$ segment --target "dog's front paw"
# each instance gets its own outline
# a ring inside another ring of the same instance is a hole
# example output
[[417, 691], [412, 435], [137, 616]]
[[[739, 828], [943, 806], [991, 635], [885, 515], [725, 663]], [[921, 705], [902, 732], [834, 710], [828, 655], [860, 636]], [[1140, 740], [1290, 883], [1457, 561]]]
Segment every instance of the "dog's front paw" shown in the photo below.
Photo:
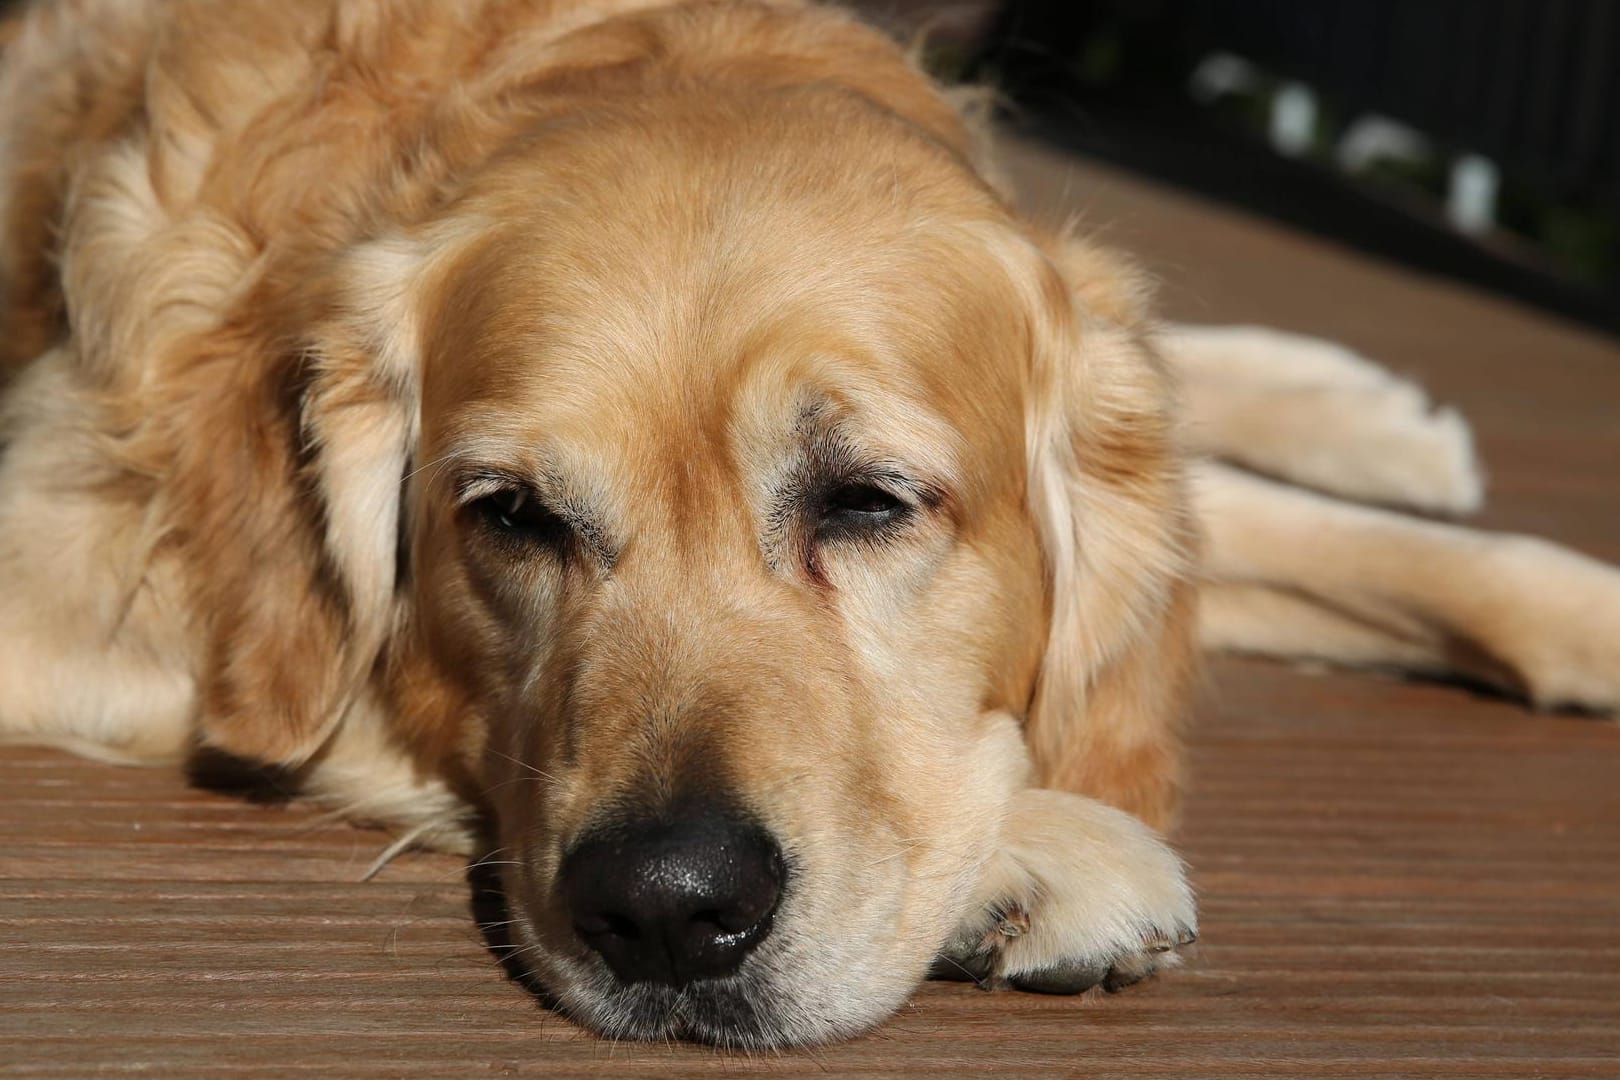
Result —
[[1077, 993], [1100, 985], [1111, 992], [1180, 962], [1178, 949], [1196, 940], [1196, 907], [1179, 858], [1145, 825], [1129, 815], [1091, 799], [1055, 791], [1029, 789], [1018, 794], [1005, 827], [1002, 849], [992, 858], [969, 915], [940, 952], [931, 973], [936, 978], [971, 980], [988, 989], [1007, 987], [1043, 993]]

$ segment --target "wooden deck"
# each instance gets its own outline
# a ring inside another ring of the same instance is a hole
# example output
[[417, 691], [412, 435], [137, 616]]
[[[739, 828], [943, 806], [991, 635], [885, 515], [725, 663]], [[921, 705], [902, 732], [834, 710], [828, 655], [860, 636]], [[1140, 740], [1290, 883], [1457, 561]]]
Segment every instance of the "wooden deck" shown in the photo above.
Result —
[[[256, 806], [189, 789], [174, 775], [100, 766], [37, 750], [0, 752], [0, 1075], [345, 1076], [995, 1073], [1012, 1076], [1620, 1076], [1620, 726], [1592, 719], [1540, 716], [1452, 689], [1295, 672], [1255, 662], [1217, 661], [1194, 736], [1193, 784], [1181, 839], [1202, 897], [1203, 941], [1183, 971], [1111, 996], [989, 995], [955, 983], [926, 986], [900, 1015], [865, 1039], [820, 1050], [750, 1058], [689, 1046], [612, 1044], [581, 1033], [504, 979], [473, 926], [463, 868], [453, 857], [407, 856], [368, 884], [357, 880], [384, 840], [295, 808]], [[1620, 562], [1620, 347], [1554, 322], [1124, 178], [1025, 147], [1012, 148], [1032, 204], [1057, 213], [1072, 208], [1161, 273], [1172, 315], [1211, 321], [1258, 321], [1338, 338], [1415, 373], [1474, 417], [1494, 476], [1490, 524], [1544, 533]]]

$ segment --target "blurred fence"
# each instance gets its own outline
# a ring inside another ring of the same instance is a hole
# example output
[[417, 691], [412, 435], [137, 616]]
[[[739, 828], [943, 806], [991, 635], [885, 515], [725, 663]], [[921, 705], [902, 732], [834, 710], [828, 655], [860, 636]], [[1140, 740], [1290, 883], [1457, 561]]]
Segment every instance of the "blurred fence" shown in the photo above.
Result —
[[1620, 206], [1620, 0], [1009, 0], [992, 36], [1036, 69], [1070, 62], [1101, 27], [1136, 41], [1136, 56], [1150, 50], [1191, 60], [1214, 51], [1233, 53], [1277, 75], [1306, 83], [1343, 112], [1376, 112], [1404, 121], [1453, 150], [1483, 154], [1516, 176], [1557, 196], [1597, 197]]
[[1605, 0], [1199, 0], [1164, 5], [1190, 50], [1220, 48], [1313, 86], [1320, 94], [1352, 110], [1377, 112], [1403, 120], [1443, 143], [1492, 158], [1505, 170], [1554, 194], [1598, 194], [1620, 205], [1620, 2]]

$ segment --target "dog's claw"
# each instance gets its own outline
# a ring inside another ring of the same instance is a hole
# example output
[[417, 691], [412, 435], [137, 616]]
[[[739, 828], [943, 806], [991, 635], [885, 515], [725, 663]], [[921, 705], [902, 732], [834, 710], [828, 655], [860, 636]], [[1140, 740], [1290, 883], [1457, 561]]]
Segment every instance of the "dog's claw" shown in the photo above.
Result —
[[1197, 941], [1197, 931], [1182, 923], [1167, 931], [1151, 927], [1132, 945], [1121, 945], [1108, 952], [1056, 958], [1052, 963], [1009, 972], [1007, 968], [1019, 941], [1031, 932], [1032, 915], [1023, 905], [1004, 902], [989, 909], [986, 926], [960, 934], [936, 955], [929, 972], [930, 979], [971, 982], [986, 991], [1008, 989], [1052, 995], [1076, 995], [1100, 986], [1105, 992], [1116, 992], [1179, 962], [1176, 951]]
[[979, 941], [946, 949], [936, 956], [928, 974], [931, 979], [974, 983], [984, 990], [1010, 989], [1052, 995], [1075, 995], [1100, 986], [1110, 993], [1126, 988], [1162, 969], [1175, 951], [1197, 941], [1196, 933], [1183, 927], [1172, 935], [1156, 935], [1143, 942], [1139, 950], [1109, 958], [1081, 957], [1067, 959], [1033, 970], [1005, 976], [998, 970], [1002, 952], [997, 940], [1021, 936], [1029, 928], [1026, 915], [1010, 934], [999, 924]]

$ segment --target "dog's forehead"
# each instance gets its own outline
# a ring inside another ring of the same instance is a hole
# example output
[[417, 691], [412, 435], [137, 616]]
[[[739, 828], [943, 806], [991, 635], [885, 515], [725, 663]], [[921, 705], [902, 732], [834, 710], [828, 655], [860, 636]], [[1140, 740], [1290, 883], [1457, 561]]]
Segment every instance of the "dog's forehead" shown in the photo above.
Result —
[[454, 410], [459, 441], [472, 440], [482, 457], [517, 454], [524, 470], [550, 469], [591, 482], [599, 493], [618, 492], [628, 510], [678, 478], [696, 494], [684, 502], [703, 501], [742, 489], [762, 495], [831, 438], [857, 448], [867, 460], [894, 464], [939, 488], [953, 490], [986, 470], [1020, 471], [1022, 419], [1016, 367], [1000, 373], [968, 342], [943, 332], [938, 314], [928, 327], [883, 325], [873, 312], [811, 302], [758, 319], [708, 326], [646, 311], [640, 318], [621, 311], [618, 334], [585, 317], [577, 323], [549, 317], [517, 346], [519, 355], [490, 363], [502, 373]]
[[833, 334], [803, 335], [788, 327], [737, 342], [659, 340], [656, 351], [587, 352], [576, 343], [557, 340], [538, 346], [528, 362], [511, 366], [505, 387], [458, 404], [450, 428], [448, 456], [507, 467], [520, 474], [566, 477], [589, 503], [616, 508], [624, 520], [672, 499], [692, 507], [745, 494], [758, 504], [785, 487], [831, 442], [874, 463], [891, 463], [932, 488], [953, 490], [962, 484], [965, 470], [994, 458], [996, 440], [983, 435], [984, 424], [953, 405], [918, 369], [932, 366]]
[[430, 367], [426, 405], [457, 439], [517, 451], [548, 447], [597, 472], [615, 471], [602, 485], [629, 492], [672, 470], [709, 474], [710, 487], [745, 483], [807, 439], [806, 416], [820, 417], [817, 435], [834, 422], [878, 457], [900, 458], [949, 478], [972, 445], [972, 465], [1018, 470], [1027, 365], [1021, 357], [1023, 321], [1014, 289], [967, 236], [944, 230], [874, 238], [834, 223], [800, 221], [792, 229], [766, 230], [738, 250], [737, 235], [718, 229], [709, 235], [671, 226], [669, 237], [642, 221], [640, 248], [604, 243], [572, 228], [505, 229], [459, 269]]

